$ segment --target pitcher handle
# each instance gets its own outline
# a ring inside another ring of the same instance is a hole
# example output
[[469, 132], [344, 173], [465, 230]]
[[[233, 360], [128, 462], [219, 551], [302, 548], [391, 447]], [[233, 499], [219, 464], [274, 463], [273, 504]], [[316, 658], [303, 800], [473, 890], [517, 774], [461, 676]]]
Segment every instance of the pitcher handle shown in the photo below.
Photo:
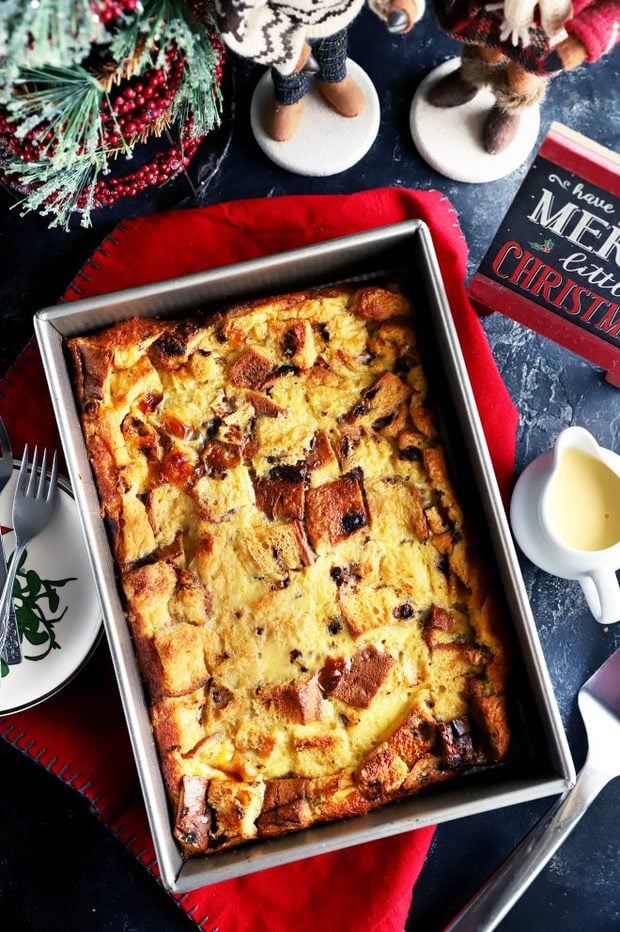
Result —
[[602, 624], [612, 624], [620, 620], [620, 584], [613, 568], [593, 570], [579, 580], [591, 612], [597, 621]]

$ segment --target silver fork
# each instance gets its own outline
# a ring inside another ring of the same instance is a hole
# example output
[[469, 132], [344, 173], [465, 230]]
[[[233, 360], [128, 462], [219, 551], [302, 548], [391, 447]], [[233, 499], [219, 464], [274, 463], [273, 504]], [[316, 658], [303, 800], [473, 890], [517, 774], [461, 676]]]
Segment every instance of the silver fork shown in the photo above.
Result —
[[[0, 494], [12, 476], [13, 468], [13, 460], [9, 437], [2, 419], [0, 417]], [[12, 664], [21, 662], [21, 652], [14, 609], [12, 600], [9, 607], [8, 628], [5, 656], [7, 663]], [[0, 536], [0, 588], [4, 585], [7, 574], [6, 556], [3, 543]], [[17, 643], [17, 652], [13, 649], [15, 639]], [[14, 630], [16, 637], [10, 637]]]
[[446, 928], [443, 932], [492, 932], [547, 863], [566, 838], [607, 783], [620, 775], [620, 650], [617, 650], [581, 688], [578, 695], [578, 704], [586, 729], [588, 740], [588, 754], [574, 787], [564, 794], [503, 863], [470, 902]]
[[[14, 581], [23, 552], [28, 543], [46, 527], [52, 515], [55, 503], [57, 484], [57, 453], [53, 454], [50, 480], [46, 488], [47, 472], [47, 450], [44, 451], [37, 485], [37, 468], [38, 452], [35, 448], [28, 478], [28, 446], [25, 445], [13, 502], [12, 523], [16, 538], [16, 545], [9, 570], [0, 597], [0, 655], [3, 654], [8, 632], [8, 610], [11, 600]], [[21, 657], [21, 649], [19, 645], [19, 637], [16, 631], [18, 649]]]

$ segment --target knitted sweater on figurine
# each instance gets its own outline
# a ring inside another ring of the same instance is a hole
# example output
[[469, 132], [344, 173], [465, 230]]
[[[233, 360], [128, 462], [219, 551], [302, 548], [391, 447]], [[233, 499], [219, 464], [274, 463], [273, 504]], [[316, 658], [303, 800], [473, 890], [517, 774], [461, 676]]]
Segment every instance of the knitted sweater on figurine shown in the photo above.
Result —
[[[305, 42], [311, 39], [325, 38], [347, 28], [363, 7], [364, 0], [285, 0], [216, 0], [216, 9], [223, 39], [228, 46], [239, 54], [260, 64], [272, 66], [283, 75], [290, 75], [295, 69]], [[369, 6], [383, 20], [387, 19], [389, 0], [369, 0]], [[424, 14], [424, 0], [416, 0], [416, 22]]]

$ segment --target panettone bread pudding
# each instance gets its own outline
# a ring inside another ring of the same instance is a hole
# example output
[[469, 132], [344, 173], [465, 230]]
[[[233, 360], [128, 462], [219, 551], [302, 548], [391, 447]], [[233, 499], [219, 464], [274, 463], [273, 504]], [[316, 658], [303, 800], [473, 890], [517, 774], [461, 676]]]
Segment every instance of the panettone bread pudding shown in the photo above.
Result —
[[338, 287], [247, 303], [211, 318], [181, 321], [129, 320], [90, 337], [70, 340], [87, 445], [112, 541], [139, 663], [150, 693], [152, 721], [168, 789], [176, 809], [175, 835], [186, 855], [204, 853], [360, 813], [506, 755], [509, 737], [505, 698], [506, 664], [495, 605], [450, 481], [420, 361], [408, 302], [398, 293], [374, 287]]

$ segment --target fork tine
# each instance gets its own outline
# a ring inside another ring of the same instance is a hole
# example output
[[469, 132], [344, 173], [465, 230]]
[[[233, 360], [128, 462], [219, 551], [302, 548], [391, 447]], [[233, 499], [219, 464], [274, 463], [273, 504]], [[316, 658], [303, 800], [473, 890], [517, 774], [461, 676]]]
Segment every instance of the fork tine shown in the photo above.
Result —
[[17, 482], [15, 494], [22, 496], [25, 494], [26, 484], [26, 478], [28, 462], [28, 457], [29, 451], [28, 444], [25, 444]]
[[38, 499], [43, 500], [45, 487], [47, 476], [47, 450], [45, 447], [44, 450], [40, 470], [39, 484], [37, 488], [36, 497]]
[[12, 452], [8, 435], [4, 424], [2, 418], [0, 418], [0, 459], [2, 459], [6, 456], [10, 457]]
[[36, 478], [38, 454], [38, 448], [39, 447], [35, 446], [32, 459], [30, 475], [28, 485], [26, 492], [26, 497], [33, 497], [34, 490]]
[[47, 494], [46, 501], [50, 502], [54, 500], [56, 493], [58, 472], [57, 451], [55, 450], [53, 455], [50, 480]]

